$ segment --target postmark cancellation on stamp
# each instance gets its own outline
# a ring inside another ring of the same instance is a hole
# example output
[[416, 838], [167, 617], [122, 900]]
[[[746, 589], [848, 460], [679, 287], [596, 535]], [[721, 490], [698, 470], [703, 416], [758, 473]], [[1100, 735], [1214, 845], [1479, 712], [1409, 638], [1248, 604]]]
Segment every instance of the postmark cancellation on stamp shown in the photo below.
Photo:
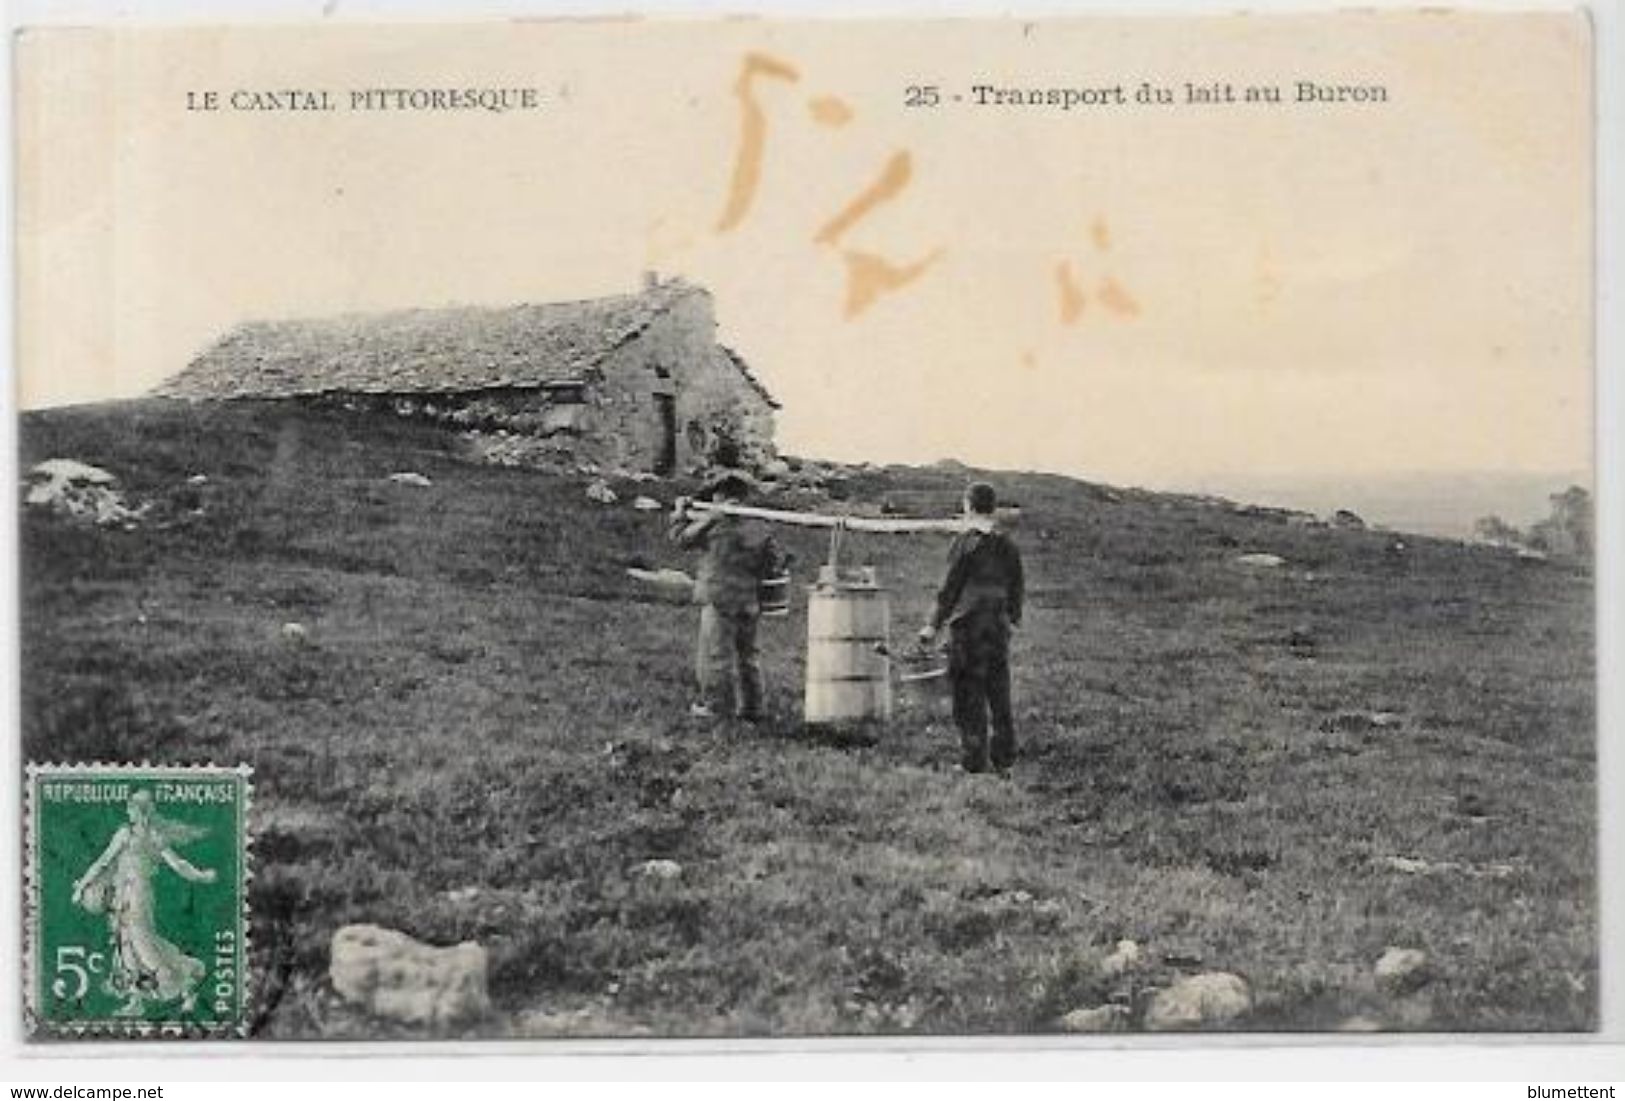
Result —
[[28, 765], [26, 819], [28, 969], [26, 1007], [28, 1029], [37, 1036], [122, 1035], [228, 1036], [245, 1034], [249, 1014], [248, 916], [250, 768], [238, 766]]

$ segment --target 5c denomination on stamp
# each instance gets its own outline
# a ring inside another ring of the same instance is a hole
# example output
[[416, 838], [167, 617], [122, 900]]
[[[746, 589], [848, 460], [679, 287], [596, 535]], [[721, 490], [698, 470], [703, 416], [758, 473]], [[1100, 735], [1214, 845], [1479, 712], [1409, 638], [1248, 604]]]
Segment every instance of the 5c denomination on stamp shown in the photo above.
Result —
[[248, 1021], [248, 914], [250, 770], [245, 766], [30, 765], [27, 770], [28, 960], [26, 1005], [30, 1030], [37, 1035], [243, 1035]]

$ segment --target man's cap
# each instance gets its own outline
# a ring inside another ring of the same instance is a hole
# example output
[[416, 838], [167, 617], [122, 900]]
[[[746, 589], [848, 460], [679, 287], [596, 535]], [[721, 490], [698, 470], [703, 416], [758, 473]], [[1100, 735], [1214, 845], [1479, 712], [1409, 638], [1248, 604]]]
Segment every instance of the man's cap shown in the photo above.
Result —
[[983, 514], [992, 514], [995, 510], [997, 503], [997, 496], [993, 486], [984, 482], [972, 482], [966, 490], [966, 498], [971, 508], [975, 512]]

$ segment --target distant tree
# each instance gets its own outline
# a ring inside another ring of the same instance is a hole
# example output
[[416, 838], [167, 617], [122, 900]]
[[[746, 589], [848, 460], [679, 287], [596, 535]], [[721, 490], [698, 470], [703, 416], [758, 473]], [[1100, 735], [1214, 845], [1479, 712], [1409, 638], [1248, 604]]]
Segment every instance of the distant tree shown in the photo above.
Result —
[[1575, 558], [1590, 558], [1593, 552], [1594, 534], [1594, 518], [1590, 495], [1583, 487], [1572, 485], [1565, 490], [1550, 496], [1551, 514], [1531, 527], [1527, 541], [1530, 546], [1553, 556]]
[[1473, 528], [1475, 537], [1483, 542], [1500, 545], [1522, 545], [1524, 538], [1523, 532], [1495, 515], [1489, 515], [1476, 520]]

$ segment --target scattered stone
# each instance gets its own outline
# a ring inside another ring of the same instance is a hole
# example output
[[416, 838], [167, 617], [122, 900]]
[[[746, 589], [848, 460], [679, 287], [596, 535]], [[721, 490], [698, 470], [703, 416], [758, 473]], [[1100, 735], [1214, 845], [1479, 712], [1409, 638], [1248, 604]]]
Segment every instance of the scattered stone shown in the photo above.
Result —
[[446, 1025], [480, 1017], [491, 1011], [487, 985], [488, 957], [485, 949], [472, 941], [445, 948], [426, 945], [401, 932], [370, 924], [347, 925], [336, 932], [331, 942], [329, 978], [338, 995], [379, 1017], [411, 1024]]
[[520, 467], [534, 468], [562, 473], [575, 470], [574, 444], [570, 441], [556, 437], [541, 438], [510, 433], [505, 430], [490, 432], [471, 430], [461, 435], [476, 459], [487, 464], [511, 468]]
[[1199, 951], [1186, 947], [1180, 947], [1167, 950], [1163, 952], [1162, 957], [1164, 964], [1175, 967], [1193, 967], [1200, 966], [1203, 962], [1203, 956]]
[[1425, 860], [1400, 856], [1390, 856], [1385, 859], [1385, 863], [1390, 869], [1407, 874], [1429, 874], [1437, 870], [1437, 866]]
[[653, 586], [660, 590], [661, 594], [673, 600], [687, 603], [692, 599], [695, 582], [692, 576], [683, 571], [674, 569], [657, 569], [629, 568], [626, 572], [630, 577]]
[[1061, 1017], [1058, 1022], [1061, 1030], [1070, 1033], [1102, 1033], [1127, 1031], [1131, 1011], [1124, 1005], [1107, 1004], [1092, 1008], [1072, 1010]]
[[1426, 982], [1428, 977], [1428, 957], [1421, 950], [1389, 946], [1375, 964], [1374, 973], [1379, 985], [1391, 991], [1405, 991], [1412, 990]]
[[1245, 981], [1236, 975], [1224, 972], [1210, 972], [1183, 978], [1156, 994], [1147, 1010], [1144, 1024], [1148, 1030], [1161, 1031], [1219, 1025], [1232, 1022], [1250, 1011], [1252, 1004], [1250, 992]]
[[651, 859], [638, 866], [637, 873], [640, 877], [668, 881], [672, 881], [681, 877], [683, 873], [683, 867], [676, 861], [668, 859]]
[[661, 511], [664, 507], [661, 502], [651, 497], [640, 495], [635, 498], [633, 502], [634, 509], [641, 511]]
[[283, 639], [295, 643], [301, 643], [307, 641], [309, 637], [309, 630], [303, 623], [289, 621], [281, 625], [280, 632]]
[[1383, 1031], [1383, 1024], [1374, 1018], [1364, 1015], [1355, 1015], [1344, 1020], [1337, 1027], [1337, 1031], [1351, 1033], [1369, 1033]]
[[52, 482], [81, 482], [97, 485], [110, 485], [115, 483], [116, 477], [104, 469], [75, 460], [56, 458], [43, 461], [31, 468], [32, 474], [43, 477]]
[[388, 480], [396, 484], [418, 487], [429, 487], [433, 484], [428, 477], [420, 473], [414, 472], [397, 472], [389, 475]]
[[1234, 561], [1239, 565], [1251, 568], [1271, 569], [1282, 567], [1285, 563], [1285, 559], [1278, 555], [1267, 553], [1247, 553], [1238, 556]]
[[1391, 870], [1405, 874], [1419, 875], [1459, 874], [1472, 878], [1483, 878], [1498, 879], [1511, 877], [1519, 872], [1518, 867], [1510, 863], [1494, 862], [1483, 864], [1474, 864], [1451, 861], [1429, 861], [1424, 859], [1401, 856], [1390, 856], [1383, 859], [1383, 864]]
[[1403, 726], [1403, 717], [1396, 713], [1384, 711], [1367, 712], [1363, 711], [1345, 711], [1338, 713], [1322, 722], [1320, 729], [1328, 733], [1362, 733], [1380, 730], [1394, 730]]
[[208, 475], [201, 473], [190, 475], [186, 480], [187, 484], [196, 486], [207, 484], [209, 481]]
[[604, 480], [596, 480], [589, 485], [586, 490], [586, 497], [593, 502], [606, 505], [615, 503], [619, 498]]
[[1131, 939], [1123, 939], [1118, 941], [1113, 952], [1100, 961], [1099, 969], [1102, 975], [1108, 978], [1116, 978], [1139, 966], [1141, 959], [1141, 950], [1139, 945]]
[[256, 807], [255, 848], [256, 858], [274, 863], [291, 863], [334, 850], [339, 845], [340, 831], [338, 823], [328, 812], [309, 804], [274, 802], [262, 808]]
[[26, 505], [45, 508], [72, 519], [86, 520], [103, 527], [120, 526], [130, 528], [146, 514], [150, 505], [131, 508], [115, 488], [116, 478], [108, 471], [71, 459], [49, 459], [31, 467], [29, 486], [24, 499]]
[[445, 891], [442, 896], [448, 902], [460, 905], [477, 901], [482, 892], [480, 887], [476, 885], [472, 885]]

